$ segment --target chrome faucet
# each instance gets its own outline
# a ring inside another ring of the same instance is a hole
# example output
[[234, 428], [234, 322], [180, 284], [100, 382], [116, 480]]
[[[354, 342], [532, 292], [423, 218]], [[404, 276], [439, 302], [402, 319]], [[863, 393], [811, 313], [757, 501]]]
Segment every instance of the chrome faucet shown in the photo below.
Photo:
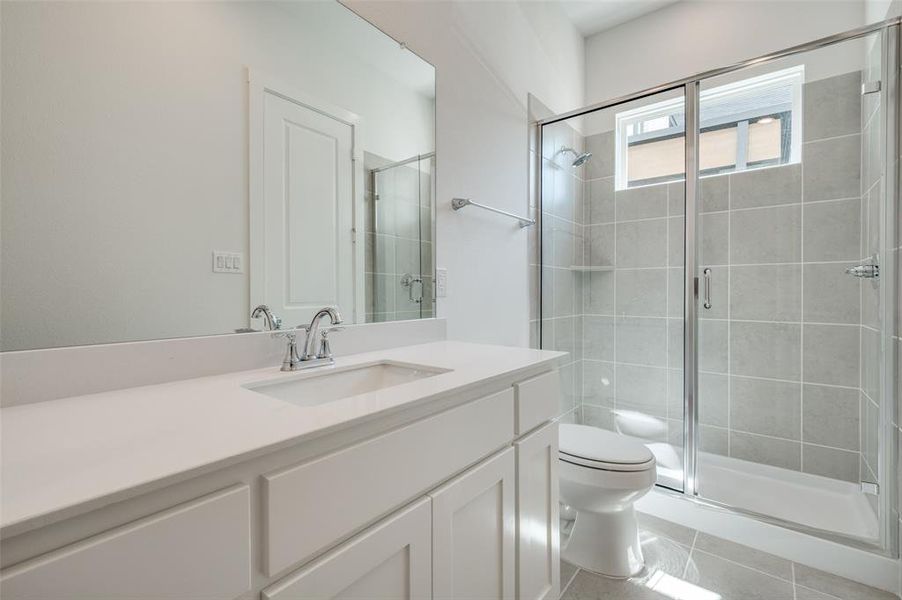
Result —
[[331, 325], [340, 325], [343, 321], [340, 313], [337, 309], [330, 307], [326, 307], [318, 311], [313, 317], [307, 329], [307, 333], [304, 348], [303, 361], [331, 358], [331, 354], [328, 350], [328, 340], [324, 334], [319, 353], [314, 353], [314, 348], [319, 330], [319, 324], [323, 317], [329, 316]]
[[265, 304], [261, 304], [254, 308], [251, 314], [251, 318], [264, 318], [265, 329], [272, 331], [281, 329], [281, 319], [273, 315], [269, 307]]
[[[336, 309], [329, 307], [320, 310], [315, 314], [309, 325], [302, 325], [292, 329], [274, 332], [273, 337], [287, 338], [288, 344], [281, 368], [282, 371], [294, 371], [334, 363], [327, 336], [330, 332], [342, 329], [334, 326], [342, 323], [340, 312]], [[324, 330], [320, 333], [319, 322], [327, 315], [330, 319], [332, 327]], [[302, 351], [299, 352], [297, 337], [298, 330], [304, 331], [306, 335]], [[318, 350], [314, 353], [318, 333], [321, 338]]]

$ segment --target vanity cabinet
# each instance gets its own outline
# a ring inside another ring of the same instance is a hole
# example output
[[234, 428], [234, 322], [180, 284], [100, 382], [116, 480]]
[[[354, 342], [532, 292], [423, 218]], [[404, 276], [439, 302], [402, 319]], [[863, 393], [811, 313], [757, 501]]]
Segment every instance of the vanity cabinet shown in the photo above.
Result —
[[516, 512], [515, 483], [516, 477], [514, 449], [508, 448], [431, 493], [433, 505], [432, 518], [433, 570], [433, 597], [437, 600], [451, 600], [465, 598], [477, 598], [484, 600], [513, 598], [515, 594], [515, 550]]
[[72, 518], [2, 542], [16, 557], [43, 546], [0, 572], [0, 593], [4, 600], [134, 599], [305, 600], [312, 598], [456, 599], [461, 598], [555, 600], [559, 590], [557, 460], [557, 372], [548, 370], [538, 376], [491, 384], [458, 403], [333, 447], [319, 453], [302, 443], [128, 500], [111, 512], [141, 515], [103, 528], [105, 510]]
[[431, 503], [429, 498], [425, 498], [359, 535], [272, 586], [262, 590], [263, 600], [297, 600], [335, 598], [364, 598], [406, 600], [430, 599], [432, 587]]

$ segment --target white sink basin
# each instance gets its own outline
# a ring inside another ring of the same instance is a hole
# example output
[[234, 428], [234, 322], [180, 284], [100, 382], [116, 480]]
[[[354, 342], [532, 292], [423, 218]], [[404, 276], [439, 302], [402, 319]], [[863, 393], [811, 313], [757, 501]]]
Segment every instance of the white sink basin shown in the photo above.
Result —
[[388, 361], [330, 370], [321, 372], [317, 369], [313, 372], [304, 374], [292, 379], [248, 384], [243, 387], [253, 391], [300, 406], [313, 406], [399, 385], [444, 373], [450, 370], [419, 365]]

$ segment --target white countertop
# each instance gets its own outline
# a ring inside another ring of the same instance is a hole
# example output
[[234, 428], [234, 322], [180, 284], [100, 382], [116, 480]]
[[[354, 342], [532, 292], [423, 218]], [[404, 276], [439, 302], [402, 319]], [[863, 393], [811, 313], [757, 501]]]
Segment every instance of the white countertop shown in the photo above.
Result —
[[302, 407], [269, 397], [241, 386], [252, 382], [307, 377], [333, 367], [284, 374], [273, 367], [9, 407], [0, 410], [0, 475], [0, 533], [27, 528], [27, 523], [79, 507], [90, 508], [90, 504], [131, 489], [166, 480], [195, 469], [237, 461], [268, 448], [296, 442], [433, 399], [441, 398], [456, 390], [553, 363], [564, 353], [508, 347], [445, 341], [338, 357], [334, 368], [390, 360], [451, 370], [434, 376], [316, 406]]

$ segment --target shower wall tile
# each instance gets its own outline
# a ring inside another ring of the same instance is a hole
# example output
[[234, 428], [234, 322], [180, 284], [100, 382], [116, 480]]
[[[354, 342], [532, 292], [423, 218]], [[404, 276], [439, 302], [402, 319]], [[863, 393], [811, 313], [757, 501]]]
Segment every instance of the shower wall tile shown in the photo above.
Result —
[[683, 320], [680, 318], [669, 318], [667, 321], [667, 338], [668, 364], [671, 368], [683, 366], [683, 351], [684, 347], [683, 330]]
[[619, 269], [614, 273], [604, 273], [609, 280], [613, 276], [616, 282], [616, 311], [618, 315], [643, 316], [665, 317], [667, 296], [665, 292], [667, 283], [667, 269]]
[[699, 368], [704, 371], [722, 373], [728, 373], [729, 342], [728, 337], [728, 322], [723, 320], [708, 320], [702, 319], [699, 324], [699, 349], [698, 354]]
[[630, 220], [660, 217], [666, 217], [668, 213], [667, 185], [650, 185], [622, 190], [615, 192], [615, 217], [618, 222]]
[[553, 291], [552, 296], [552, 306], [551, 315], [555, 317], [562, 317], [574, 315], [574, 273], [568, 269], [554, 268], [552, 272]]
[[805, 384], [803, 388], [802, 407], [803, 441], [855, 451], [860, 450], [859, 394], [858, 390], [809, 384]]
[[844, 272], [845, 264], [804, 264], [803, 269], [804, 293], [804, 306], [803, 313], [805, 322], [858, 324], [860, 319], [860, 295], [858, 282]]
[[802, 465], [803, 472], [851, 482], [859, 482], [859, 453], [808, 444], [803, 444], [802, 451], [803, 458]]
[[616, 367], [616, 378], [618, 382], [616, 401], [617, 408], [636, 411], [645, 414], [662, 417], [666, 417], [666, 404], [667, 370], [663, 368], [632, 365], [618, 363]]
[[672, 267], [683, 267], [685, 263], [684, 255], [684, 217], [670, 217], [668, 220], [668, 245], [667, 249], [668, 259], [667, 264]]
[[613, 417], [608, 407], [583, 404], [581, 408], [580, 423], [586, 425], [597, 427], [615, 432], [614, 422]]
[[731, 380], [730, 397], [730, 426], [736, 430], [795, 440], [801, 439], [801, 384], [797, 383], [739, 377], [733, 376]]
[[801, 469], [801, 446], [800, 442], [786, 440], [736, 431], [732, 431], [730, 437], [730, 455], [736, 458], [797, 471]]
[[820, 325], [806, 324], [803, 328], [804, 343], [803, 356], [804, 377], [806, 382], [846, 386], [854, 388], [859, 386], [859, 328], [854, 326], [836, 325]]
[[392, 272], [400, 275], [405, 273], [414, 274], [420, 274], [420, 244], [417, 239], [395, 238], [395, 268]]
[[[684, 311], [684, 300], [685, 272], [682, 267], [676, 268], [672, 267], [668, 269], [668, 316], [672, 318], [682, 318]], [[714, 295], [718, 293], [715, 288]], [[724, 284], [722, 287], [727, 288]]]
[[805, 141], [809, 141], [857, 133], [861, 130], [861, 71], [855, 71], [846, 74], [818, 80], [803, 85], [803, 129]]
[[606, 223], [615, 221], [615, 212], [614, 177], [608, 177], [606, 178], [587, 181], [585, 185], [588, 189], [588, 208], [585, 221], [587, 224]]
[[730, 213], [731, 240], [730, 259], [732, 264], [780, 263], [799, 262], [801, 258], [801, 211], [798, 205], [781, 207], [734, 211]]
[[861, 223], [861, 200], [854, 199], [831, 202], [819, 202], [804, 205], [804, 261], [855, 261], [860, 257]]
[[604, 177], [613, 177], [615, 170], [615, 135], [613, 130], [585, 137], [585, 147], [586, 151], [592, 153], [592, 159], [585, 164], [587, 179], [596, 179]]
[[667, 336], [666, 319], [656, 318], [623, 317], [616, 319], [616, 359], [618, 363], [627, 363], [663, 367], [667, 366]]
[[859, 197], [860, 190], [861, 136], [857, 134], [813, 142], [803, 143], [802, 158], [804, 166], [803, 180], [804, 202]]
[[615, 225], [611, 224], [605, 225], [592, 225], [584, 228], [587, 233], [588, 245], [589, 245], [586, 258], [586, 263], [593, 266], [614, 265], [615, 241]]
[[584, 280], [583, 301], [583, 309], [585, 314], [604, 315], [614, 315], [615, 311], [615, 272], [592, 272], [580, 275]]
[[616, 260], [615, 264], [619, 268], [652, 267], [662, 267], [667, 265], [667, 219], [654, 219], [654, 220], [619, 223], [616, 228]]
[[551, 349], [562, 352], [567, 352], [571, 354], [569, 360], [573, 361], [574, 345], [574, 319], [569, 317], [555, 319], [553, 342]]
[[[723, 456], [729, 456], [729, 430], [724, 428], [700, 425], [699, 430], [699, 451]], [[680, 444], [682, 441], [682, 433], [680, 436]]]
[[[729, 237], [730, 233], [729, 224], [729, 213], [722, 212], [701, 215], [699, 222], [700, 233], [699, 256], [699, 262], [703, 265], [726, 265], [729, 261]], [[678, 236], [678, 242], [682, 242], [682, 236]]]
[[750, 170], [729, 175], [730, 209], [750, 208], [777, 205], [798, 203], [801, 199], [802, 171], [800, 163], [790, 165]]
[[614, 351], [615, 335], [614, 318], [610, 317], [587, 316], [583, 316], [583, 358], [596, 360], [615, 361]]
[[731, 323], [730, 340], [730, 366], [732, 374], [797, 381], [801, 378], [800, 354], [801, 338], [801, 328], [799, 324], [750, 322], [735, 321]]
[[[729, 195], [730, 186], [729, 175], [712, 175], [699, 178], [699, 205], [701, 213], [725, 211], [729, 209], [730, 200]], [[685, 186], [683, 181], [668, 184], [669, 212], [671, 216], [684, 215], [685, 201]]]
[[881, 346], [880, 334], [877, 330], [866, 327], [861, 327], [860, 367], [861, 376], [860, 383], [862, 392], [875, 401], [879, 399]]
[[730, 401], [729, 390], [729, 377], [724, 374], [707, 373], [703, 372], [699, 374], [699, 420], [701, 424], [725, 427], [729, 426], [729, 405]]
[[784, 321], [799, 322], [801, 318], [802, 269], [799, 264], [785, 265], [740, 266], [731, 268], [729, 285], [731, 318], [739, 320]]
[[615, 363], [590, 360], [583, 360], [583, 379], [582, 387], [583, 391], [583, 403], [604, 406], [613, 406], [615, 397]]

